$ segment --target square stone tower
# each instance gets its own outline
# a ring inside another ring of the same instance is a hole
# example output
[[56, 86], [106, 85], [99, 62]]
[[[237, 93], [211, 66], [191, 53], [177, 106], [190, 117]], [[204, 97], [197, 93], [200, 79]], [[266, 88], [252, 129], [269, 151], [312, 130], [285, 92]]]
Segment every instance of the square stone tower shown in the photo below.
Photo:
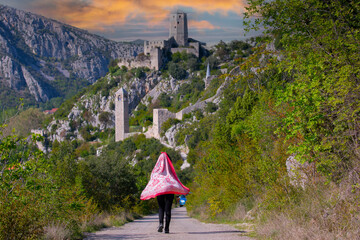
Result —
[[175, 13], [174, 13], [170, 15], [170, 21], [169, 38], [174, 37], [175, 40], [179, 46], [188, 46], [188, 32], [187, 15], [186, 13], [177, 11], [179, 12]]
[[128, 99], [128, 95], [125, 89], [124, 88], [120, 88], [115, 94], [115, 141], [121, 141], [125, 139], [127, 134], [128, 132], [129, 134], [129, 114]]

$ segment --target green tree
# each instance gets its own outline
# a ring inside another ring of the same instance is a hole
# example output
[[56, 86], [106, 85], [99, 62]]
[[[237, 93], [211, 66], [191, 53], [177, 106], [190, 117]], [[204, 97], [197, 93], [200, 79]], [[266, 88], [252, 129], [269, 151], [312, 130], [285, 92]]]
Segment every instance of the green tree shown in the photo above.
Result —
[[282, 130], [293, 144], [289, 147], [289, 152], [297, 153], [297, 158], [303, 161], [316, 162], [319, 171], [337, 178], [347, 171], [342, 167], [347, 166], [349, 162], [355, 163], [357, 158], [357, 141], [353, 137], [360, 133], [359, 116], [360, 103], [359, 74], [360, 65], [359, 44], [360, 40], [359, 27], [359, 19], [360, 3], [356, 1], [330, 1], [310, 0], [302, 1], [298, 0], [282, 1], [249, 1], [247, 17], [256, 15], [261, 17], [254, 21], [248, 21], [248, 25], [255, 29], [262, 25], [266, 28], [268, 36], [277, 36], [284, 50], [282, 51], [284, 59], [277, 65], [280, 70], [291, 74], [292, 82], [287, 85], [285, 90], [278, 92], [278, 104], [288, 104], [293, 110], [287, 113]]
[[173, 63], [171, 62], [168, 67], [170, 75], [176, 79], [181, 80], [185, 78], [186, 76], [186, 70], [182, 68], [179, 64]]
[[112, 122], [111, 117], [111, 113], [105, 111], [99, 114], [99, 120], [104, 126], [105, 129], [109, 123], [110, 124]]
[[191, 71], [195, 71], [199, 70], [200, 65], [197, 58], [190, 58], [187, 62], [187, 66]]
[[172, 62], [177, 63], [181, 60], [181, 53], [179, 52], [177, 52], [171, 55]]
[[34, 108], [29, 108], [11, 119], [8, 124], [3, 130], [4, 135], [8, 135], [12, 134], [13, 129], [15, 129], [15, 134], [17, 135], [24, 136], [28, 136], [30, 133], [32, 129], [37, 129], [41, 127], [43, 122], [45, 119], [45, 114], [38, 109]]
[[170, 96], [165, 93], [161, 93], [159, 96], [160, 105], [163, 107], [170, 107], [171, 105], [171, 100]]

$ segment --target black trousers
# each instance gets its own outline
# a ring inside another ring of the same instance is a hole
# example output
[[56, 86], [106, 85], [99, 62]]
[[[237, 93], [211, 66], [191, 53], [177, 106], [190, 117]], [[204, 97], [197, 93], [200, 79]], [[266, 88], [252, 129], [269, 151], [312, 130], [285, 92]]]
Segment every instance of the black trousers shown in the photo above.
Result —
[[164, 211], [166, 215], [165, 230], [165, 231], [169, 230], [170, 223], [171, 217], [171, 211], [172, 203], [174, 198], [174, 194], [164, 194], [166, 195], [161, 195], [157, 196], [157, 199], [159, 207], [159, 224], [163, 226], [164, 218]]

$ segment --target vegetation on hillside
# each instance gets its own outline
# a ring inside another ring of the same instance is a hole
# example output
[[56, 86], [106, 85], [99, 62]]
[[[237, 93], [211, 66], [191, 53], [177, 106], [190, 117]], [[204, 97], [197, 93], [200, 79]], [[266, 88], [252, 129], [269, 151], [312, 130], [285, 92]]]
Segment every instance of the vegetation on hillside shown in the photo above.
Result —
[[47, 239], [59, 238], [64, 239], [78, 239], [82, 237], [84, 231], [92, 231], [103, 227], [122, 224], [141, 214], [148, 214], [157, 209], [157, 201], [140, 201], [140, 193], [145, 188], [152, 169], [160, 153], [166, 150], [171, 156], [175, 167], [180, 174], [181, 156], [172, 149], [167, 149], [155, 139], [146, 139], [144, 135], [140, 135], [121, 142], [112, 142], [102, 149], [101, 157], [97, 156], [95, 146], [85, 142], [74, 141], [54, 142], [51, 153], [45, 154], [35, 147], [35, 142], [43, 140], [39, 137], [34, 135], [30, 141], [12, 135], [5, 137], [1, 136], [0, 149], [1, 168], [0, 197], [1, 208], [0, 215], [0, 239], [29, 239], [43, 236]]
[[[359, 54], [358, 13], [360, 4], [355, 2], [333, 1], [327, 2], [314, 0], [302, 1], [261, 1], [249, 1], [247, 17], [262, 16], [256, 21], [250, 19], [248, 23], [250, 28], [266, 27], [265, 37], [247, 61], [240, 61], [240, 66], [244, 75], [238, 77], [224, 96], [213, 125], [205, 129], [210, 129], [208, 140], [191, 145], [190, 160], [195, 163], [194, 168], [196, 175], [193, 187], [194, 194], [189, 196], [189, 207], [193, 215], [208, 219], [234, 219], [239, 220], [256, 218], [258, 237], [281, 239], [334, 239], [338, 238], [355, 239], [358, 235], [360, 212], [359, 198], [360, 170], [358, 149], [359, 127]], [[290, 155], [310, 168], [306, 176], [307, 182], [303, 188], [299, 185], [290, 184], [285, 162]], [[274, 44], [278, 49], [268, 48], [269, 44]], [[203, 131], [198, 127], [194, 127], [194, 131]]]
[[[146, 139], [144, 135], [138, 135], [119, 143], [114, 142], [114, 130], [107, 128], [100, 132], [98, 127], [87, 124], [79, 124], [83, 122], [88, 123], [89, 113], [85, 108], [80, 119], [74, 119], [69, 122], [70, 131], [63, 142], [54, 141], [46, 142], [51, 152], [42, 154], [35, 146], [36, 141], [45, 141], [41, 138], [33, 136], [32, 140], [21, 138], [28, 136], [30, 130], [48, 124], [53, 118], [59, 120], [66, 119], [70, 111], [84, 95], [89, 97], [99, 95], [106, 97], [119, 87], [134, 78], [143, 78], [149, 70], [144, 68], [128, 69], [124, 67], [119, 68], [114, 60], [109, 67], [110, 71], [108, 75], [64, 102], [55, 114], [45, 117], [41, 111], [32, 108], [23, 110], [21, 108], [12, 112], [3, 112], [3, 117], [8, 126], [2, 126], [0, 140], [2, 179], [0, 186], [1, 192], [0, 237], [4, 239], [33, 238], [39, 237], [52, 238], [54, 233], [62, 238], [79, 239], [84, 231], [92, 231], [103, 227], [122, 224], [141, 214], [146, 214], [156, 210], [156, 201], [139, 201], [139, 195], [146, 185], [153, 167], [161, 151], [165, 151], [170, 155], [179, 176], [184, 184], [191, 184], [194, 173], [192, 167], [181, 172], [180, 167], [183, 162], [178, 152], [166, 148], [155, 139]], [[171, 109], [179, 110], [191, 102], [195, 102], [206, 93], [200, 77], [194, 76], [188, 78], [186, 83], [182, 84], [178, 93], [170, 98], [163, 93], [156, 102], [148, 106], [140, 104], [131, 119], [130, 124], [147, 126], [152, 123], [152, 108], [166, 105]], [[183, 53], [173, 55], [185, 59], [175, 60], [189, 73], [193, 67], [193, 56]], [[99, 121], [103, 124], [109, 124], [110, 112], [100, 112]], [[83, 140], [69, 140], [76, 129], [80, 134]], [[197, 69], [205, 69], [206, 57], [201, 62], [196, 60]], [[170, 119], [164, 126], [164, 130], [179, 122]], [[205, 116], [200, 110], [193, 114], [198, 120]], [[53, 134], [58, 127], [55, 123], [51, 128], [49, 134]], [[210, 106], [208, 112], [216, 111], [216, 107]], [[169, 75], [170, 70], [164, 70], [163, 76]], [[14, 223], [18, 227], [9, 229]], [[185, 119], [191, 119], [190, 113]], [[110, 109], [115, 107], [110, 105]]]
[[[29, 142], [12, 135], [0, 137], [1, 181], [0, 235], [5, 239], [29, 238], [49, 234], [51, 228], [62, 229], [65, 238], [78, 238], [84, 230], [93, 230], [106, 225], [107, 219], [112, 219], [111, 225], [121, 224], [130, 217], [129, 213], [144, 214], [156, 209], [156, 201], [139, 201], [139, 194], [146, 185], [152, 168], [161, 151], [168, 152], [183, 183], [190, 186], [192, 194], [188, 195], [187, 208], [191, 215], [207, 221], [247, 221], [255, 224], [256, 236], [265, 239], [356, 239], [359, 235], [360, 212], [359, 117], [359, 21], [360, 4], [354, 1], [284, 0], [274, 1], [250, 0], [247, 12], [248, 28], [265, 28], [264, 36], [252, 40], [253, 45], [243, 41], [220, 42], [211, 52], [209, 57], [199, 60], [184, 52], [174, 54], [161, 74], [166, 82], [171, 76], [182, 82], [177, 93], [163, 93], [149, 105], [139, 104], [130, 121], [131, 125], [149, 126], [152, 121], [152, 108], [165, 107], [174, 112], [198, 101], [212, 97], [226, 78], [216, 77], [206, 89], [202, 80], [208, 63], [212, 68], [212, 73], [220, 75], [220, 69], [239, 70], [240, 74], [230, 77], [223, 90], [221, 102], [209, 104], [204, 111], [198, 110], [186, 115], [182, 121], [170, 119], [163, 124], [161, 136], [172, 126], [182, 123], [175, 137], [178, 146], [185, 144], [189, 149], [188, 160], [192, 166], [180, 172], [181, 158], [176, 151], [166, 148], [154, 139], [146, 139], [144, 135], [138, 135], [121, 142], [114, 142], [112, 128], [100, 132], [97, 126], [86, 125], [78, 129], [84, 140], [51, 142], [51, 153], [44, 154], [34, 147], [36, 136]], [[127, 69], [111, 62], [110, 74], [63, 104], [54, 117], [64, 119], [83, 94], [108, 96], [115, 88], [135, 77], [143, 78], [149, 69]], [[286, 162], [291, 155], [306, 169], [297, 171], [294, 178], [289, 177]], [[102, 112], [98, 117], [104, 125], [109, 121], [109, 112]], [[71, 121], [70, 126], [73, 132], [79, 125], [78, 121]], [[21, 135], [29, 131], [25, 128], [18, 130]], [[27, 116], [35, 109], [21, 113]], [[3, 113], [4, 118], [13, 113]], [[88, 116], [82, 114], [84, 122]]]

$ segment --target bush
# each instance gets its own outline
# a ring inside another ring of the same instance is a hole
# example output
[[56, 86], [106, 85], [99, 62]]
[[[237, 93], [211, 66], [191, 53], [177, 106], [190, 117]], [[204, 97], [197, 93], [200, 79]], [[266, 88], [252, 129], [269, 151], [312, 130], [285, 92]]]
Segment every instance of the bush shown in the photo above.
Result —
[[217, 110], [217, 106], [216, 104], [212, 102], [208, 102], [206, 105], [205, 110], [207, 113], [212, 113], [216, 111]]
[[110, 124], [112, 121], [111, 117], [111, 113], [105, 111], [105, 112], [100, 113], [98, 119], [99, 117], [100, 124], [101, 122], [104, 126], [105, 129], [109, 123]]
[[143, 78], [147, 76], [146, 75], [143, 69], [141, 68], [136, 68], [135, 73], [135, 77], [141, 79], [139, 78]]
[[200, 65], [197, 58], [190, 58], [188, 61], [187, 66], [190, 70], [194, 72], [195, 71], [199, 70]]
[[45, 116], [43, 112], [42, 112], [38, 109], [33, 108], [29, 108], [18, 115], [12, 118], [7, 127], [3, 129], [3, 134], [6, 136], [12, 134], [13, 129], [15, 129], [15, 134], [19, 135], [24, 137], [29, 135], [32, 129], [37, 129], [41, 127], [44, 120], [45, 120]]
[[174, 63], [170, 63], [168, 68], [169, 70], [170, 75], [174, 78], [180, 80], [185, 79], [186, 75], [186, 70], [182, 68], [179, 64]]
[[170, 107], [171, 105], [171, 100], [170, 96], [165, 93], [161, 93], [159, 96], [160, 106], [163, 107]]
[[163, 137], [165, 133], [168, 129], [174, 125], [176, 125], [176, 124], [181, 122], [180, 120], [172, 118], [169, 118], [168, 120], [163, 123], [161, 127], [161, 131], [160, 135]]

